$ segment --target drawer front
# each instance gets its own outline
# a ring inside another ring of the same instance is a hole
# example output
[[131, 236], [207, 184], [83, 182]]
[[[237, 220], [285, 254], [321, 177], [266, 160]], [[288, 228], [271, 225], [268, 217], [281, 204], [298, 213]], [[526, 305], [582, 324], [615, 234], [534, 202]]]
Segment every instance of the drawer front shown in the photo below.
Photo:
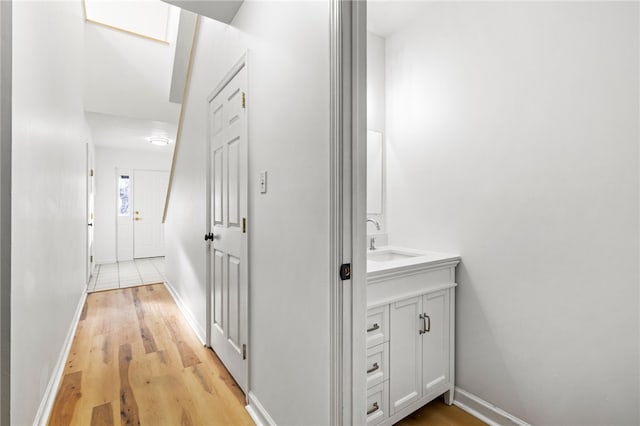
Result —
[[373, 426], [380, 423], [389, 417], [388, 410], [388, 382], [386, 381], [369, 389], [367, 393], [367, 404], [366, 408], [367, 412], [367, 418], [366, 422], [367, 426]]
[[379, 384], [389, 379], [388, 369], [389, 367], [389, 342], [384, 343], [373, 347], [367, 350], [367, 359], [366, 363], [367, 375], [367, 389]]
[[366, 338], [367, 348], [370, 348], [388, 341], [388, 329], [389, 317], [388, 304], [380, 307], [368, 310], [366, 326]]

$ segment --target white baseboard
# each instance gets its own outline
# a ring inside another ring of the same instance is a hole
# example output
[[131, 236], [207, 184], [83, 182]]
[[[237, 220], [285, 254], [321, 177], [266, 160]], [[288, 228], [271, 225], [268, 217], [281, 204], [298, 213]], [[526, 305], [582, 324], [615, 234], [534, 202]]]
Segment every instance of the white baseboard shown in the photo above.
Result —
[[79, 301], [62, 348], [55, 365], [48, 384], [35, 417], [33, 424], [38, 426], [42, 425], [46, 425], [55, 401], [57, 393], [63, 374], [66, 363], [71, 347], [87, 296], [87, 290], [83, 291]]
[[264, 407], [259, 401], [255, 395], [250, 390], [249, 395], [249, 404], [245, 407], [247, 411], [255, 423], [259, 426], [276, 426], [275, 422], [268, 413]]
[[460, 408], [475, 417], [483, 421], [491, 426], [530, 426], [529, 424], [505, 411], [471, 393], [456, 387], [455, 392], [454, 405]]
[[115, 263], [118, 261], [114, 258], [112, 259], [97, 259], [94, 261], [94, 265], [108, 264]]
[[198, 322], [195, 316], [189, 307], [186, 305], [181, 297], [167, 278], [163, 275], [164, 284], [173, 298], [183, 315], [194, 332], [202, 344], [206, 347], [206, 332]]

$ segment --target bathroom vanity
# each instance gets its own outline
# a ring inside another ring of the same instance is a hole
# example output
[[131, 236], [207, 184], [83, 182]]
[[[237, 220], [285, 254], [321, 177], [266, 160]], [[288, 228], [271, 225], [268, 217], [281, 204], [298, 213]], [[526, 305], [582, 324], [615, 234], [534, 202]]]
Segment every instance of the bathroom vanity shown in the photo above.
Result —
[[455, 269], [461, 258], [456, 255], [422, 251], [396, 247], [382, 247], [367, 252], [367, 321], [366, 325], [367, 359], [367, 425], [390, 425], [443, 394], [447, 404], [453, 403], [454, 383], [454, 365]]

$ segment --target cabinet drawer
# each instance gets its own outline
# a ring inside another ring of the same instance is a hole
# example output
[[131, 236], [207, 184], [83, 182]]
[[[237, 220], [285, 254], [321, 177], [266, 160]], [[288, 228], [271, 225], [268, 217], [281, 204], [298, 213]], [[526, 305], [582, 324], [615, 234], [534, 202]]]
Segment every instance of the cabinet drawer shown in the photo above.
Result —
[[387, 305], [376, 308], [370, 309], [367, 314], [366, 329], [367, 336], [366, 339], [367, 348], [370, 348], [388, 341], [388, 323], [389, 316], [388, 305]]
[[367, 417], [366, 422], [367, 426], [373, 426], [378, 424], [385, 420], [389, 416], [388, 411], [388, 382], [386, 381], [369, 389], [367, 393], [367, 404], [366, 408], [367, 412]]
[[389, 342], [384, 343], [367, 349], [367, 358], [366, 362], [367, 376], [367, 389], [379, 384], [389, 379]]

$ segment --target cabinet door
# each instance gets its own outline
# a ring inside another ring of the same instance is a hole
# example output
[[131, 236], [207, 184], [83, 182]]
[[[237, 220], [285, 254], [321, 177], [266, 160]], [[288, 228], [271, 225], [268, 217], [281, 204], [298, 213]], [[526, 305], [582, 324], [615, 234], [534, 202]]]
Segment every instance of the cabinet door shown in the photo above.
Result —
[[392, 415], [419, 399], [421, 395], [421, 376], [420, 372], [422, 361], [422, 337], [420, 333], [421, 321], [419, 316], [422, 312], [422, 296], [417, 297], [397, 302], [390, 305], [390, 369], [389, 377], [390, 393], [390, 414]]
[[422, 366], [422, 376], [423, 396], [441, 392], [449, 384], [450, 376], [450, 319], [449, 314], [450, 290], [445, 290], [424, 295], [422, 302], [422, 311], [425, 316], [426, 330], [422, 338], [422, 349], [423, 353]]

